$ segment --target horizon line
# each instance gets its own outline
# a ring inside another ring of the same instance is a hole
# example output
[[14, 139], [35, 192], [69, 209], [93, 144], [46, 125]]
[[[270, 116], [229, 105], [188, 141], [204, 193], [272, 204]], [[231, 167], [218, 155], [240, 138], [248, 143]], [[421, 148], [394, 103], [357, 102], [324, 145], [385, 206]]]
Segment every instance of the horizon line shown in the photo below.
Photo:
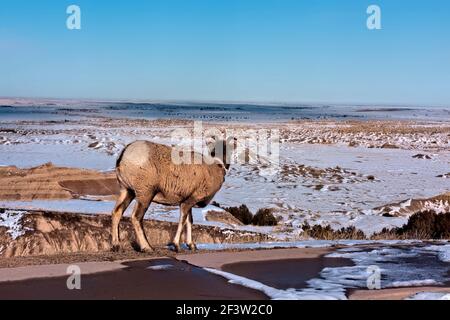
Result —
[[296, 104], [312, 106], [316, 105], [321, 106], [327, 105], [334, 106], [379, 106], [383, 107], [387, 106], [408, 107], [435, 107], [450, 108], [450, 104], [420, 104], [400, 102], [340, 102], [318, 101], [274, 101], [248, 100], [236, 100], [202, 99], [153, 99], [147, 98], [143, 99], [119, 98], [75, 98], [53, 97], [20, 96], [19, 96], [0, 96], [0, 100], [4, 99], [31, 100], [54, 101], [79, 102], [117, 103], [144, 103], [151, 104], [164, 103], [173, 104], [177, 103], [228, 104], [272, 105], [289, 105]]

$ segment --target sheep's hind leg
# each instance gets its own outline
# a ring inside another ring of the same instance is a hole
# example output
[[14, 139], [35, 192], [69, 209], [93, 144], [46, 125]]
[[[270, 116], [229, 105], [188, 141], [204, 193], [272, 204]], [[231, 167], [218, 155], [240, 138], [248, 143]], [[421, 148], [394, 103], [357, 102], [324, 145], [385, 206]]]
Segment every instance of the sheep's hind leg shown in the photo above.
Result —
[[153, 252], [153, 248], [149, 244], [142, 226], [143, 224], [143, 218], [149, 206], [153, 199], [153, 196], [143, 199], [137, 199], [137, 202], [131, 217], [131, 221], [134, 228], [137, 242], [142, 252]]
[[112, 225], [111, 229], [112, 245], [112, 251], [119, 251], [120, 247], [119, 228], [119, 224], [123, 214], [134, 198], [134, 194], [129, 190], [125, 189], [121, 189], [120, 193], [118, 198], [114, 209], [112, 213]]
[[186, 236], [187, 244], [190, 250], [192, 251], [196, 251], [197, 249], [196, 244], [193, 242], [192, 237], [192, 227], [193, 223], [192, 208], [189, 210], [188, 216], [186, 220]]
[[186, 219], [188, 218], [189, 211], [192, 207], [192, 206], [185, 203], [180, 204], [180, 218], [176, 234], [172, 243], [171, 246], [173, 246], [175, 252], [179, 252], [180, 250], [180, 240], [184, 227], [186, 223]]

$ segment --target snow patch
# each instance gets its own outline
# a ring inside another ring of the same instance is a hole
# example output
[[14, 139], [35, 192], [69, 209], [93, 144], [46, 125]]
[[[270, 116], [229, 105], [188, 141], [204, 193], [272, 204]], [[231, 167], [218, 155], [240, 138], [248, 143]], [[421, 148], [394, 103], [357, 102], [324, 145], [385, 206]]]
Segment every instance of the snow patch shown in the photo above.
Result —
[[155, 271], [160, 271], [172, 269], [175, 266], [168, 264], [163, 264], [165, 265], [161, 265], [149, 266], [147, 269]]
[[274, 288], [257, 281], [233, 274], [215, 269], [209, 268], [205, 268], [206, 271], [223, 277], [229, 280], [229, 283], [236, 284], [260, 291], [267, 295], [270, 298], [274, 300], [345, 300], [346, 298], [344, 292], [338, 291], [323, 291], [306, 289], [302, 290], [291, 289], [283, 290]]
[[[211, 251], [218, 250], [241, 249], [263, 249], [286, 248], [323, 248], [337, 246], [348, 246], [363, 245], [378, 244], [389, 245], [404, 244], [404, 245], [416, 243], [420, 243], [420, 241], [414, 240], [300, 240], [298, 241], [270, 242], [246, 243], [236, 243], [208, 244], [210, 243], [197, 244], [198, 249]], [[352, 248], [350, 249], [354, 250], [356, 249]]]
[[450, 293], [430, 292], [420, 292], [406, 299], [407, 300], [450, 300]]
[[359, 249], [347, 248], [347, 250], [339, 250], [333, 253], [327, 255], [327, 257], [334, 258], [344, 258], [351, 259], [356, 265], [351, 267], [325, 268], [321, 274], [322, 278], [329, 279], [345, 286], [367, 288], [367, 272], [368, 268], [374, 266], [379, 268], [382, 288], [397, 287], [405, 287], [427, 285], [436, 285], [449, 280], [446, 267], [437, 259], [433, 259], [439, 251], [437, 248], [442, 248], [447, 247], [444, 245], [436, 245], [434, 250], [427, 250], [420, 246], [376, 248], [362, 251]]
[[390, 287], [396, 287], [394, 288], [403, 287], [409, 287], [422, 286], [435, 285], [439, 285], [440, 283], [432, 279], [424, 279], [426, 280], [422, 280], [402, 281], [396, 281], [391, 284]]
[[441, 246], [437, 245], [433, 245], [431, 246], [423, 248], [426, 250], [434, 251], [438, 252], [438, 256], [441, 261], [446, 262], [450, 262], [450, 245], [445, 245]]
[[5, 210], [5, 212], [0, 214], [0, 227], [4, 227], [7, 228], [7, 232], [11, 237], [14, 241], [19, 237], [25, 234], [26, 231], [30, 229], [24, 228], [22, 224], [22, 219], [26, 212], [22, 211], [9, 210]]

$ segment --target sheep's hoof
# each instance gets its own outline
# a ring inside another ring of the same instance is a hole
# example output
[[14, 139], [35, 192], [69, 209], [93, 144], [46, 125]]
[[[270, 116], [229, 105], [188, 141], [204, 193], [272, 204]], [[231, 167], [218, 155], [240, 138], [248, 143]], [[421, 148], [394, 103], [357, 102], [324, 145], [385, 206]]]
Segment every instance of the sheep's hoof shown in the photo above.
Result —
[[189, 249], [193, 252], [197, 251], [197, 247], [195, 243], [190, 243], [192, 244], [188, 244]]
[[153, 248], [149, 246], [150, 247], [144, 247], [139, 250], [143, 253], [153, 253], [154, 251], [154, 249]]
[[121, 249], [120, 245], [114, 245], [111, 247], [111, 251], [114, 252], [119, 252]]
[[177, 253], [181, 251], [180, 245], [174, 243], [170, 243], [169, 245], [168, 243], [168, 246], [170, 250], [175, 252]]

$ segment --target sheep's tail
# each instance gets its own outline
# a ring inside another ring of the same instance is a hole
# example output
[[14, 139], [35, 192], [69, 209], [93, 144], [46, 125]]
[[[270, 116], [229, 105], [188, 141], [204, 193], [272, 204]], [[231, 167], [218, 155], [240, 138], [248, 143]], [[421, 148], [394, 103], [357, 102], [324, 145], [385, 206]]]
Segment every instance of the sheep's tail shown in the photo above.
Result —
[[123, 158], [125, 152], [128, 146], [124, 148], [121, 152], [119, 156], [116, 161], [116, 169], [118, 169]]
[[116, 161], [116, 176], [120, 186], [129, 188], [128, 187], [127, 184], [122, 175], [120, 169], [120, 165], [122, 161], [124, 154], [128, 146], [126, 146], [121, 152], [119, 156]]

